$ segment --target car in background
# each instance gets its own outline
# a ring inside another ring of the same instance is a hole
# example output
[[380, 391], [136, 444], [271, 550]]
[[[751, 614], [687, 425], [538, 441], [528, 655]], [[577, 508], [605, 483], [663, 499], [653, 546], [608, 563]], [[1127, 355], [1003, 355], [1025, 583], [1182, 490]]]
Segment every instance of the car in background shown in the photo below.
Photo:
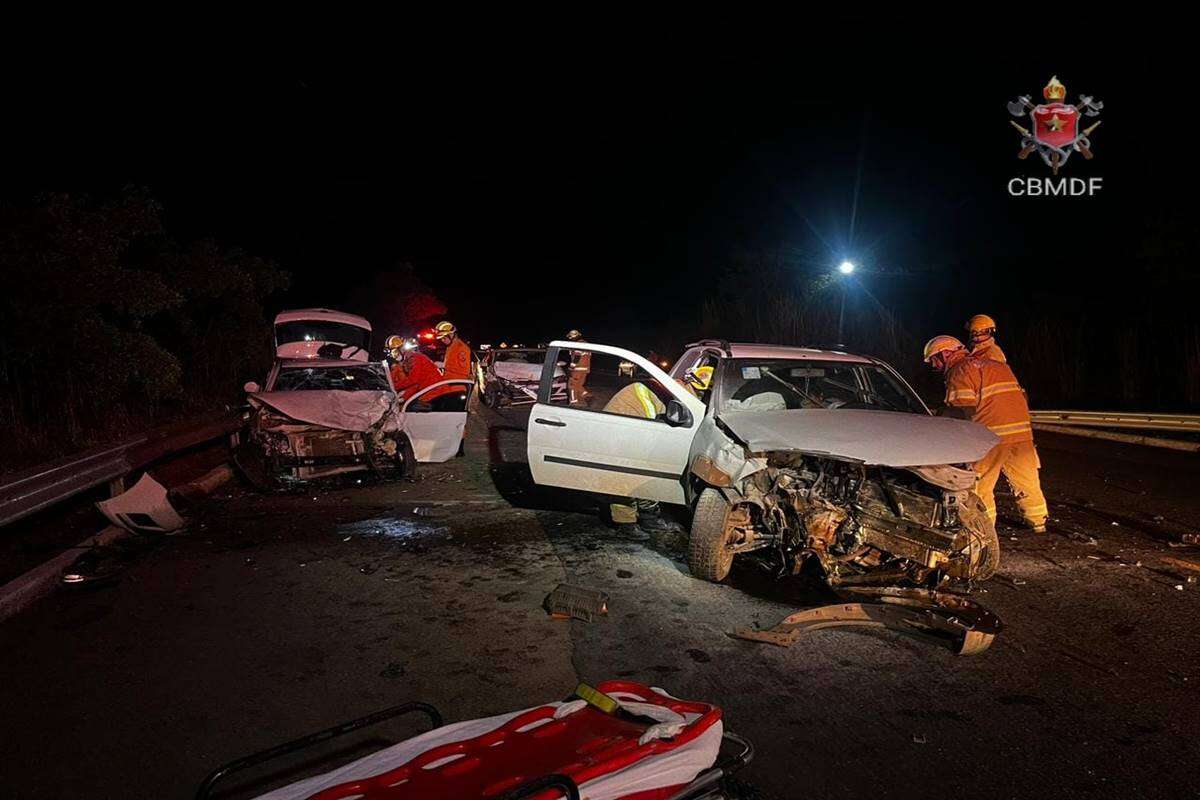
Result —
[[[636, 498], [686, 506], [692, 513], [688, 560], [693, 575], [713, 582], [726, 578], [736, 557], [753, 558], [778, 576], [813, 570], [831, 585], [896, 584], [938, 585], [942, 580], [983, 581], [997, 569], [1000, 555], [997, 533], [974, 489], [976, 477], [970, 467], [999, 441], [987, 428], [964, 420], [934, 417], [896, 370], [875, 358], [839, 351], [706, 340], [690, 345], [669, 373], [636, 353], [600, 344], [560, 341], [551, 343], [546, 365], [556, 363], [560, 351], [588, 351], [637, 365], [639, 381], [656, 394], [665, 410], [655, 418], [626, 416], [554, 401], [544, 381], [528, 425], [528, 460], [535, 483], [620, 498]], [[701, 367], [714, 369], [710, 388], [697, 396], [683, 386], [683, 378]]]
[[250, 381], [245, 387], [249, 409], [246, 429], [235, 452], [235, 462], [253, 483], [263, 488], [275, 488], [289, 481], [301, 481], [358, 471], [401, 477], [413, 474], [418, 463], [445, 462], [460, 451], [473, 382], [466, 380], [440, 381], [407, 398], [395, 392], [388, 369], [383, 363], [346, 359], [278, 359], [262, 386]]
[[[496, 408], [512, 405], [527, 405], [535, 403], [547, 349], [543, 348], [512, 348], [502, 349], [490, 348], [476, 353], [482, 399], [485, 405]], [[563, 365], [556, 365], [552, 379], [551, 396], [554, 400], [565, 400], [567, 396], [567, 378]]]

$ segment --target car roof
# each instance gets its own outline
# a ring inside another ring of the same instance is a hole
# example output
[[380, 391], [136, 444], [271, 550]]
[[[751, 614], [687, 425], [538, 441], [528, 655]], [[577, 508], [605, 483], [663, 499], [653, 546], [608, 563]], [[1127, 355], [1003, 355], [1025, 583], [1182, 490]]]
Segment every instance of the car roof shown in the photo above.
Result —
[[275, 319], [274, 324], [277, 325], [289, 322], [304, 321], [312, 321], [333, 322], [351, 325], [368, 331], [372, 330], [370, 323], [363, 317], [335, 310], [320, 308], [289, 310], [280, 312]]
[[379, 362], [337, 359], [289, 359], [279, 361], [280, 369], [317, 368], [337, 368], [375, 366], [382, 367]]
[[818, 360], [863, 363], [873, 363], [870, 358], [841, 351], [771, 344], [747, 343], [732, 343], [728, 345], [731, 358]]

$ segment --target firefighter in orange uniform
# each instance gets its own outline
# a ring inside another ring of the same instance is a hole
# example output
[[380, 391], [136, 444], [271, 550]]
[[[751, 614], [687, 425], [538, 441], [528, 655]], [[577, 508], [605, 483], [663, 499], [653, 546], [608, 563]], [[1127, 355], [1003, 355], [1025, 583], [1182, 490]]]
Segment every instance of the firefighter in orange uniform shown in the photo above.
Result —
[[955, 337], [941, 335], [933, 338], [924, 347], [924, 361], [944, 375], [946, 390], [945, 402], [948, 410], [956, 410], [973, 421], [985, 426], [1000, 438], [1000, 442], [972, 467], [979, 477], [976, 489], [993, 523], [997, 517], [994, 488], [1002, 473], [1012, 488], [1025, 521], [1036, 532], [1045, 533], [1048, 510], [1038, 475], [1040, 464], [1033, 439], [1031, 421], [1025, 395], [1011, 369], [1005, 364], [991, 359], [974, 357]]
[[471, 351], [469, 345], [458, 337], [456, 327], [448, 321], [444, 321], [437, 324], [435, 328], [435, 334], [439, 342], [446, 346], [443, 369], [444, 379], [471, 379]]
[[[586, 381], [590, 372], [591, 352], [583, 350], [571, 351], [571, 359], [568, 365], [568, 387], [570, 403], [588, 405], [588, 393], [586, 389]], [[580, 342], [585, 341], [579, 331], [573, 329], [566, 334], [567, 341]]]
[[400, 359], [392, 366], [391, 373], [393, 386], [397, 392], [407, 398], [413, 397], [425, 388], [443, 380], [442, 374], [432, 360], [420, 352], [416, 341], [408, 341], [401, 345], [399, 355], [392, 357]]
[[990, 316], [983, 314], [978, 314], [970, 318], [965, 326], [968, 333], [971, 345], [971, 356], [979, 358], [985, 358], [1007, 364], [1006, 356], [995, 341], [996, 323]]

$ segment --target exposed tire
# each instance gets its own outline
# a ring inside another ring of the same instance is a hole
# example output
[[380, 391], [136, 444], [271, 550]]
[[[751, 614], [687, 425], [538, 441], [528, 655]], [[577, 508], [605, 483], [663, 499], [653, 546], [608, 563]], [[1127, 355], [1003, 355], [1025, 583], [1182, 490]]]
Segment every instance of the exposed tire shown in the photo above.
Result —
[[989, 579], [1000, 567], [1000, 544], [995, 524], [988, 518], [983, 503], [973, 492], [965, 505], [960, 508], [959, 515], [961, 520], [970, 533], [973, 547], [981, 548], [979, 555], [972, 558], [972, 564], [967, 576], [972, 580], [981, 581]]
[[398, 468], [397, 477], [401, 479], [416, 480], [418, 471], [418, 465], [410, 442], [407, 436], [401, 435], [397, 437], [397, 452], [395, 457]]
[[281, 488], [281, 484], [275, 471], [256, 446], [245, 437], [242, 442], [233, 449], [231, 459], [238, 472], [257, 490], [261, 492], [275, 492]]
[[692, 521], [688, 549], [688, 566], [693, 576], [712, 582], [720, 582], [729, 575], [734, 555], [727, 543], [729, 533], [727, 521], [731, 508], [722, 494], [715, 489], [707, 488], [702, 491], [696, 505]]

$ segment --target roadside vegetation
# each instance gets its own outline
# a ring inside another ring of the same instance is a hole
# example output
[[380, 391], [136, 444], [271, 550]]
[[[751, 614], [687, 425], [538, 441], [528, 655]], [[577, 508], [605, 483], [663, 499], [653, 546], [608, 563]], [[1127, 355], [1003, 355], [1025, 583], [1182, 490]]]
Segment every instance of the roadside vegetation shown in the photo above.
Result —
[[0, 208], [0, 259], [5, 287], [0, 294], [0, 471], [39, 462], [120, 438], [144, 428], [236, 400], [240, 385], [251, 375], [261, 374], [269, 363], [272, 349], [264, 305], [288, 285], [288, 274], [267, 260], [205, 240], [181, 245], [164, 229], [162, 209], [146, 191], [130, 187], [114, 197], [101, 200], [71, 194], [47, 194], [28, 204]]

